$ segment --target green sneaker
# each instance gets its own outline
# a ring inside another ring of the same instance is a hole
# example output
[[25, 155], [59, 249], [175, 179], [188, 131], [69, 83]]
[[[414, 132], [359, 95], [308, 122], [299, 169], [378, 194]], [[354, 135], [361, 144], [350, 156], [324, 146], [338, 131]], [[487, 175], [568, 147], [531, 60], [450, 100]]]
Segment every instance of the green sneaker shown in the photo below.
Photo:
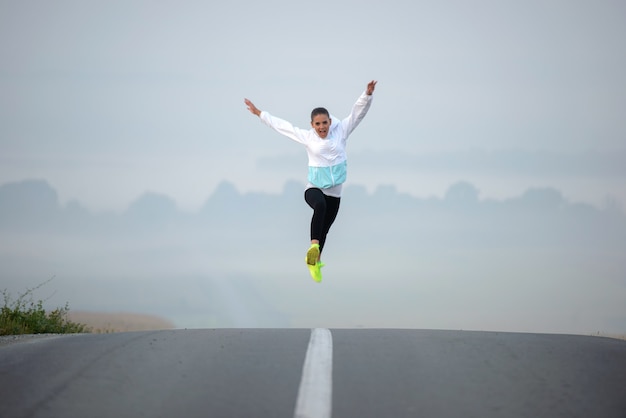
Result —
[[309, 269], [312, 278], [315, 282], [319, 283], [322, 281], [322, 277], [321, 268], [324, 267], [324, 263], [318, 262], [314, 265], [306, 265]]
[[306, 263], [310, 266], [315, 266], [318, 261], [320, 253], [320, 251], [319, 244], [311, 244], [311, 245], [307, 252], [306, 259]]

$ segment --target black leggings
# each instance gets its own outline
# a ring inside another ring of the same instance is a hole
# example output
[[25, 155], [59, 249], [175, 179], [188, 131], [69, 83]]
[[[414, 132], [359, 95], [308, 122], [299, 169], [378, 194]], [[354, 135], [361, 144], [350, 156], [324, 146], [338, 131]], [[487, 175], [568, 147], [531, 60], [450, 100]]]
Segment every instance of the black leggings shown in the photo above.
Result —
[[328, 232], [336, 217], [339, 209], [340, 202], [340, 198], [325, 195], [319, 188], [310, 188], [305, 191], [305, 201], [314, 211], [311, 222], [310, 234], [311, 240], [315, 239], [319, 241], [320, 253], [324, 246]]

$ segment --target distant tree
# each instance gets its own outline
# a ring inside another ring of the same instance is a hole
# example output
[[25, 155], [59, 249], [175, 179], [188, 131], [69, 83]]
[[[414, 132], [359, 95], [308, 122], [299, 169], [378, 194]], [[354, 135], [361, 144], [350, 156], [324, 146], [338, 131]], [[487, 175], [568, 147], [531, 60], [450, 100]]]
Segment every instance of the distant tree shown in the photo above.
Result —
[[558, 190], [551, 188], [533, 188], [528, 190], [521, 196], [520, 200], [525, 207], [538, 210], [553, 209], [561, 207], [566, 203], [562, 195]]
[[462, 204], [466, 205], [478, 203], [479, 192], [477, 188], [468, 182], [463, 181], [455, 184], [450, 187], [447, 191], [445, 195], [445, 201], [455, 204]]

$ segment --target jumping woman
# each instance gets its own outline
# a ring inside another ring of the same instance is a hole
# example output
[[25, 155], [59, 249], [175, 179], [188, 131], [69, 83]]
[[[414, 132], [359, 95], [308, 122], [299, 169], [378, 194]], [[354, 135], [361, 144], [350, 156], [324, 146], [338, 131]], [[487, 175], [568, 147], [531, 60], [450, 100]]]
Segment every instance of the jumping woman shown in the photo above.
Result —
[[371, 81], [355, 103], [350, 114], [339, 122], [333, 121], [328, 111], [321, 107], [313, 109], [311, 113], [311, 129], [299, 129], [288, 122], [259, 109], [248, 99], [243, 100], [249, 111], [260, 118], [263, 123], [285, 136], [305, 146], [308, 156], [308, 182], [304, 196], [307, 203], [313, 210], [310, 231], [311, 243], [305, 258], [313, 280], [320, 283], [322, 279], [321, 269], [324, 265], [321, 261], [321, 254], [325, 244], [328, 232], [338, 213], [343, 184], [346, 180], [347, 168], [346, 142], [349, 136], [368, 112], [377, 81]]

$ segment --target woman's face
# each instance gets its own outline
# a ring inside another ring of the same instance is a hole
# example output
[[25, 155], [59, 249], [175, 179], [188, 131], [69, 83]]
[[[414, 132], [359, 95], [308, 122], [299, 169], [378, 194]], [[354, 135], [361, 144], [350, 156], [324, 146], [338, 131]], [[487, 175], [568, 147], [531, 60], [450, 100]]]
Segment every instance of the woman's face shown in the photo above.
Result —
[[331, 119], [326, 115], [322, 114], [317, 114], [311, 122], [311, 125], [315, 130], [320, 138], [324, 139], [327, 137], [331, 123]]

